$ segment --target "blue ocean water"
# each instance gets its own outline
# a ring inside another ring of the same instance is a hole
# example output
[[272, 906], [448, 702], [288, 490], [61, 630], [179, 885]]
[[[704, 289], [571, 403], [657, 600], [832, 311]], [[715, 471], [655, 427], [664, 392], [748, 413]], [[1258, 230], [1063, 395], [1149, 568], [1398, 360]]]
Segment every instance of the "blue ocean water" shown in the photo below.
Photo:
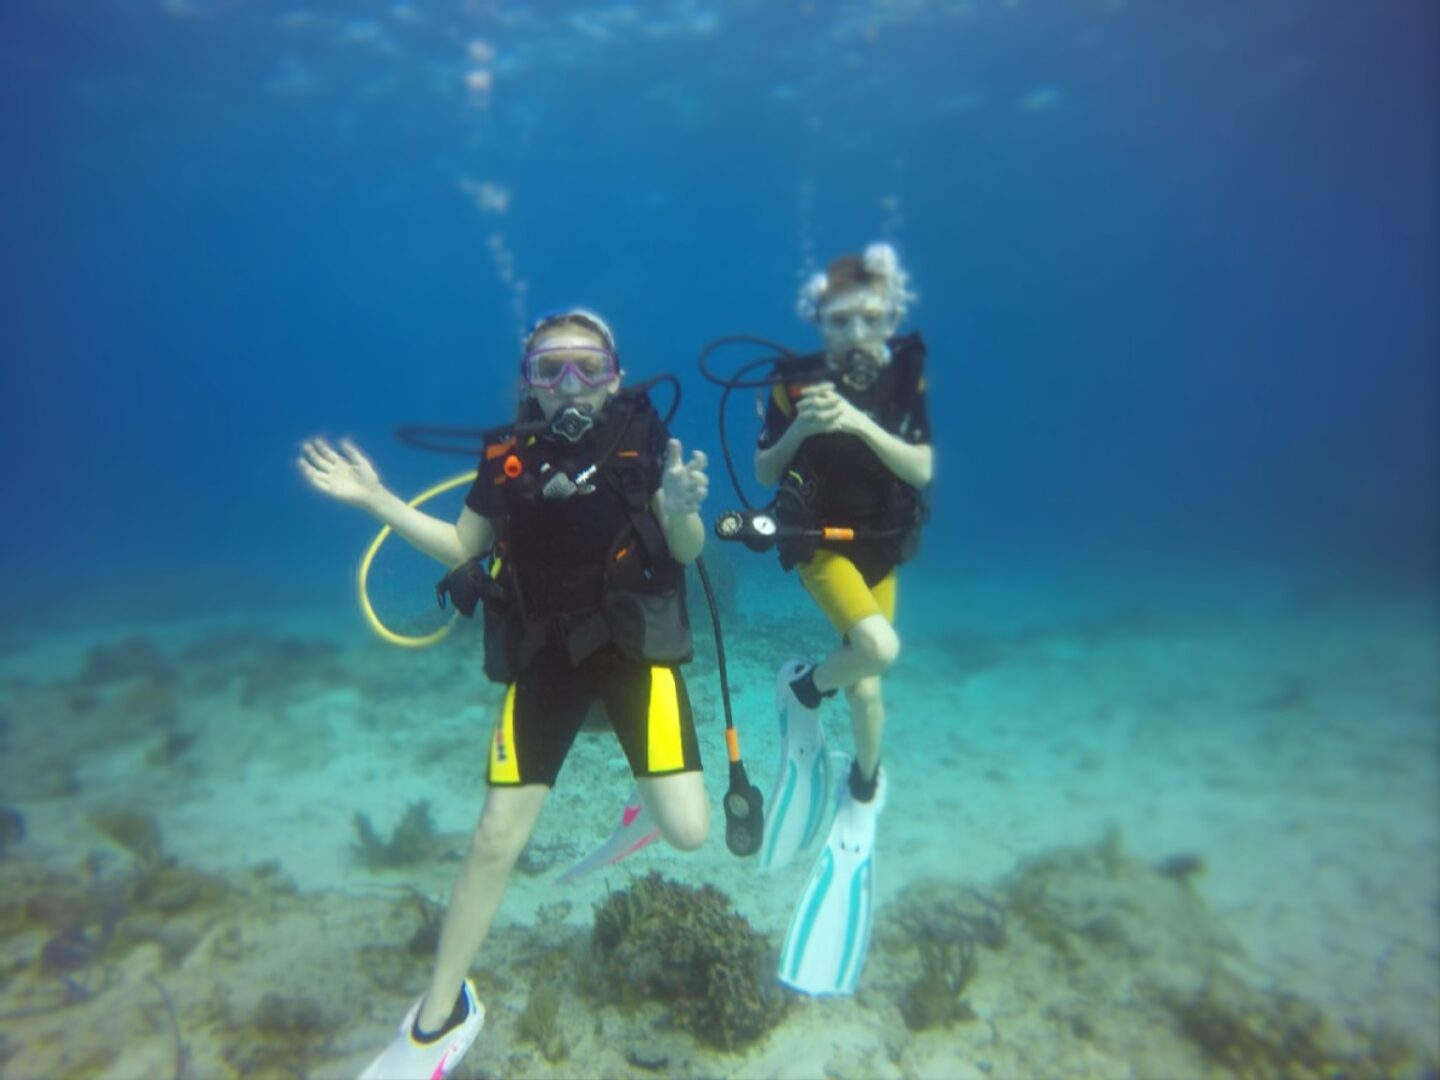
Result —
[[[988, 883], [1034, 854], [1120, 827], [1143, 856], [1203, 855], [1202, 892], [1278, 986], [1312, 996], [1346, 1020], [1385, 1021], [1435, 1052], [1440, 596], [1440, 13], [1429, 0], [1148, 3], [1141, 0], [988, 0], [278, 3], [267, 0], [15, 0], [0, 6], [0, 475], [8, 511], [0, 542], [0, 805], [30, 822], [22, 854], [75, 867], [95, 848], [94, 808], [132, 797], [160, 819], [183, 865], [231, 870], [275, 858], [308, 897], [397, 884], [351, 864], [353, 814], [392, 822], [424, 792], [448, 835], [472, 821], [493, 697], [471, 652], [378, 653], [353, 605], [353, 569], [375, 523], [316, 496], [294, 465], [303, 438], [355, 437], [393, 490], [409, 495], [468, 466], [397, 441], [407, 422], [483, 428], [512, 416], [520, 328], [547, 308], [582, 303], [606, 314], [631, 378], [674, 372], [684, 385], [675, 434], [712, 457], [711, 514], [736, 504], [719, 459], [718, 390], [697, 375], [696, 354], [719, 334], [752, 333], [811, 350], [816, 335], [794, 312], [800, 282], [836, 255], [892, 241], [919, 295], [907, 325], [924, 332], [938, 473], [921, 558], [901, 572], [903, 659], [886, 689], [893, 716], [885, 752], [900, 790], [886, 817], [884, 903], [926, 871]], [[771, 671], [781, 649], [827, 649], [829, 629], [775, 563], [712, 544], [753, 777], [763, 785], [776, 761]], [[537, 840], [555, 864], [601, 835], [629, 780], [610, 744], [580, 749]], [[376, 992], [356, 972], [332, 982], [359, 1000], [323, 1074], [353, 1074], [423, 977], [409, 972]], [[663, 868], [725, 885], [775, 939], [801, 880], [757, 885], [713, 837], [705, 852]], [[375, 571], [376, 602], [398, 627], [435, 625], [434, 565], [392, 543]], [[192, 1033], [211, 1024], [208, 958], [163, 974]], [[0, 1046], [38, 1074], [60, 1070], [44, 1019]], [[731, 399], [727, 430], [744, 478], [757, 428], [752, 392]], [[504, 908], [521, 927], [543, 927], [552, 884], [526, 878]], [[8, 981], [2, 1015], [26, 1018], [53, 985], [31, 970]], [[259, 636], [211, 639], [176, 616], [245, 615]], [[690, 684], [709, 720], [719, 709], [707, 641]], [[454, 867], [433, 859], [406, 882], [441, 896]], [[333, 952], [374, 942], [372, 925], [351, 912]], [[703, 730], [712, 786], [721, 779], [718, 724]], [[849, 746], [839, 700], [826, 721]], [[260, 996], [264, 972], [232, 980]], [[954, 1074], [943, 1057], [911, 1074]]]
[[[238, 577], [282, 592], [315, 583], [354, 541], [288, 471], [297, 440], [313, 432], [354, 433], [405, 490], [450, 467], [399, 449], [389, 434], [402, 421], [482, 426], [506, 418], [518, 321], [558, 304], [590, 303], [612, 316], [631, 373], [678, 372], [687, 386], [678, 432], [714, 452], [714, 391], [695, 378], [694, 354], [713, 335], [747, 330], [809, 348], [813, 335], [791, 312], [800, 274], [876, 238], [895, 241], [922, 297], [910, 320], [928, 336], [940, 466], [933, 521], [954, 569], [992, 558], [1030, 564], [1316, 560], [1340, 577], [1431, 569], [1436, 548], [1436, 16], [1432, 5], [1276, 2], [1175, 7], [1123, 3], [621, 4], [325, 4], [115, 1], [94, 5], [5, 4], [0, 33], [4, 328], [4, 595], [27, 614], [144, 576], [151, 592], [175, 582], [181, 606]], [[747, 401], [735, 420], [741, 446], [754, 434]]]

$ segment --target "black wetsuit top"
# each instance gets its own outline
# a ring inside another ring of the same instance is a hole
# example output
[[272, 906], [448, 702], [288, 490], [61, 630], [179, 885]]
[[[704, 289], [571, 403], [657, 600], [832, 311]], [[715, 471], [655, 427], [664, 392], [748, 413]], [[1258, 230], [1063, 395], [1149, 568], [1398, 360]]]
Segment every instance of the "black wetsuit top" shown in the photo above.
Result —
[[[603, 565], [612, 542], [630, 522], [625, 500], [608, 485], [600, 484], [593, 493], [558, 499], [538, 499], [528, 503], [524, 513], [510, 513], [504, 524], [514, 560], [526, 569], [570, 568]], [[465, 499], [466, 507], [494, 522], [509, 511], [499, 489], [509, 479], [504, 472], [505, 454], [496, 454], [481, 462], [475, 481]], [[603, 444], [606, 431], [602, 424], [575, 445], [550, 435], [540, 436], [549, 443], [549, 459], [555, 467], [572, 475], [590, 463]], [[669, 433], [657, 419], [649, 429], [649, 444], [643, 462], [652, 469], [651, 492], [660, 488], [664, 452]]]
[[[486, 604], [486, 674], [495, 681], [509, 682], [547, 646], [563, 646], [574, 666], [597, 649], [611, 642], [632, 658], [664, 663], [686, 663], [693, 652], [684, 601], [684, 571], [671, 557], [650, 503], [663, 478], [663, 456], [669, 435], [664, 423], [644, 395], [612, 400], [593, 429], [575, 444], [549, 432], [534, 436], [500, 436], [488, 444], [466, 501], [467, 507], [494, 523], [497, 539], [489, 575], [499, 586], [503, 597]], [[545, 485], [561, 475], [581, 489], [563, 497], [545, 497]]]
[[[775, 445], [793, 421], [800, 393], [806, 385], [831, 380], [836, 391], [889, 432], [916, 446], [931, 441], [925, 395], [925, 347], [918, 332], [889, 341], [892, 358], [869, 388], [856, 391], [829, 369], [823, 352], [777, 361], [777, 371], [784, 379], [773, 387], [757, 447], [763, 450]], [[815, 524], [882, 530], [901, 528], [917, 523], [918, 493], [898, 479], [861, 437], [837, 432], [808, 437], [789, 466], [816, 485], [810, 509]], [[901, 537], [843, 542], [822, 541], [820, 545], [852, 558], [872, 584], [906, 557]]]

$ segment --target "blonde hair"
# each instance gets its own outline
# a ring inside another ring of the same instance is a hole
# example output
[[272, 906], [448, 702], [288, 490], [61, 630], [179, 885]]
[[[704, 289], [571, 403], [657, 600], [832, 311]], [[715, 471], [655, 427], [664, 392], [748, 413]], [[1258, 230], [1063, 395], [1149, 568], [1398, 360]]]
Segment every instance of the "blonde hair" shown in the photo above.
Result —
[[588, 309], [579, 307], [554, 311], [540, 317], [528, 329], [523, 339], [522, 349], [527, 352], [536, 342], [565, 327], [576, 327], [596, 337], [604, 347], [612, 352], [616, 351], [614, 335], [607, 323], [598, 314]]
[[817, 322], [825, 306], [847, 293], [862, 288], [873, 288], [882, 294], [894, 322], [898, 324], [907, 312], [910, 303], [918, 298], [908, 287], [909, 277], [901, 265], [894, 247], [888, 243], [878, 242], [868, 246], [861, 255], [850, 254], [839, 257], [829, 264], [825, 273], [818, 273], [809, 278], [802, 287], [797, 302], [797, 314], [806, 321]]

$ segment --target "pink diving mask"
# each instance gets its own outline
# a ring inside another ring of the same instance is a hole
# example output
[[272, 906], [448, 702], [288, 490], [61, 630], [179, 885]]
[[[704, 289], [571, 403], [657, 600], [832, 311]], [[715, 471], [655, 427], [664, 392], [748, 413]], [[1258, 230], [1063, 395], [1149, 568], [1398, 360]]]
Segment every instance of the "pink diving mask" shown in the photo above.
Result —
[[598, 346], [557, 345], [532, 349], [524, 355], [522, 362], [522, 377], [529, 386], [546, 389], [559, 387], [567, 372], [572, 372], [584, 386], [595, 387], [609, 383], [620, 373], [614, 351]]

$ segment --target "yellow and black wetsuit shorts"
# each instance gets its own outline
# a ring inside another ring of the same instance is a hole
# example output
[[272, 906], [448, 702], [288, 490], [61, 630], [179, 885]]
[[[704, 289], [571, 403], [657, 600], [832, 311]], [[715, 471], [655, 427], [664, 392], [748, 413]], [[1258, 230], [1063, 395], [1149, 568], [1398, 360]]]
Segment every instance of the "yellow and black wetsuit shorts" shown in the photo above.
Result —
[[841, 634], [845, 634], [859, 622], [870, 615], [882, 614], [890, 623], [894, 624], [896, 605], [896, 571], [892, 568], [874, 585], [867, 584], [864, 574], [850, 559], [834, 551], [821, 547], [810, 560], [796, 567], [802, 582], [831, 623]]
[[656, 665], [631, 659], [613, 645], [606, 645], [573, 667], [563, 649], [545, 648], [508, 687], [491, 743], [488, 771], [488, 783], [499, 786], [539, 784], [553, 787], [563, 763], [593, 704], [602, 703], [636, 778], [700, 770], [701, 765], [691, 708], [683, 677], [677, 666]]

